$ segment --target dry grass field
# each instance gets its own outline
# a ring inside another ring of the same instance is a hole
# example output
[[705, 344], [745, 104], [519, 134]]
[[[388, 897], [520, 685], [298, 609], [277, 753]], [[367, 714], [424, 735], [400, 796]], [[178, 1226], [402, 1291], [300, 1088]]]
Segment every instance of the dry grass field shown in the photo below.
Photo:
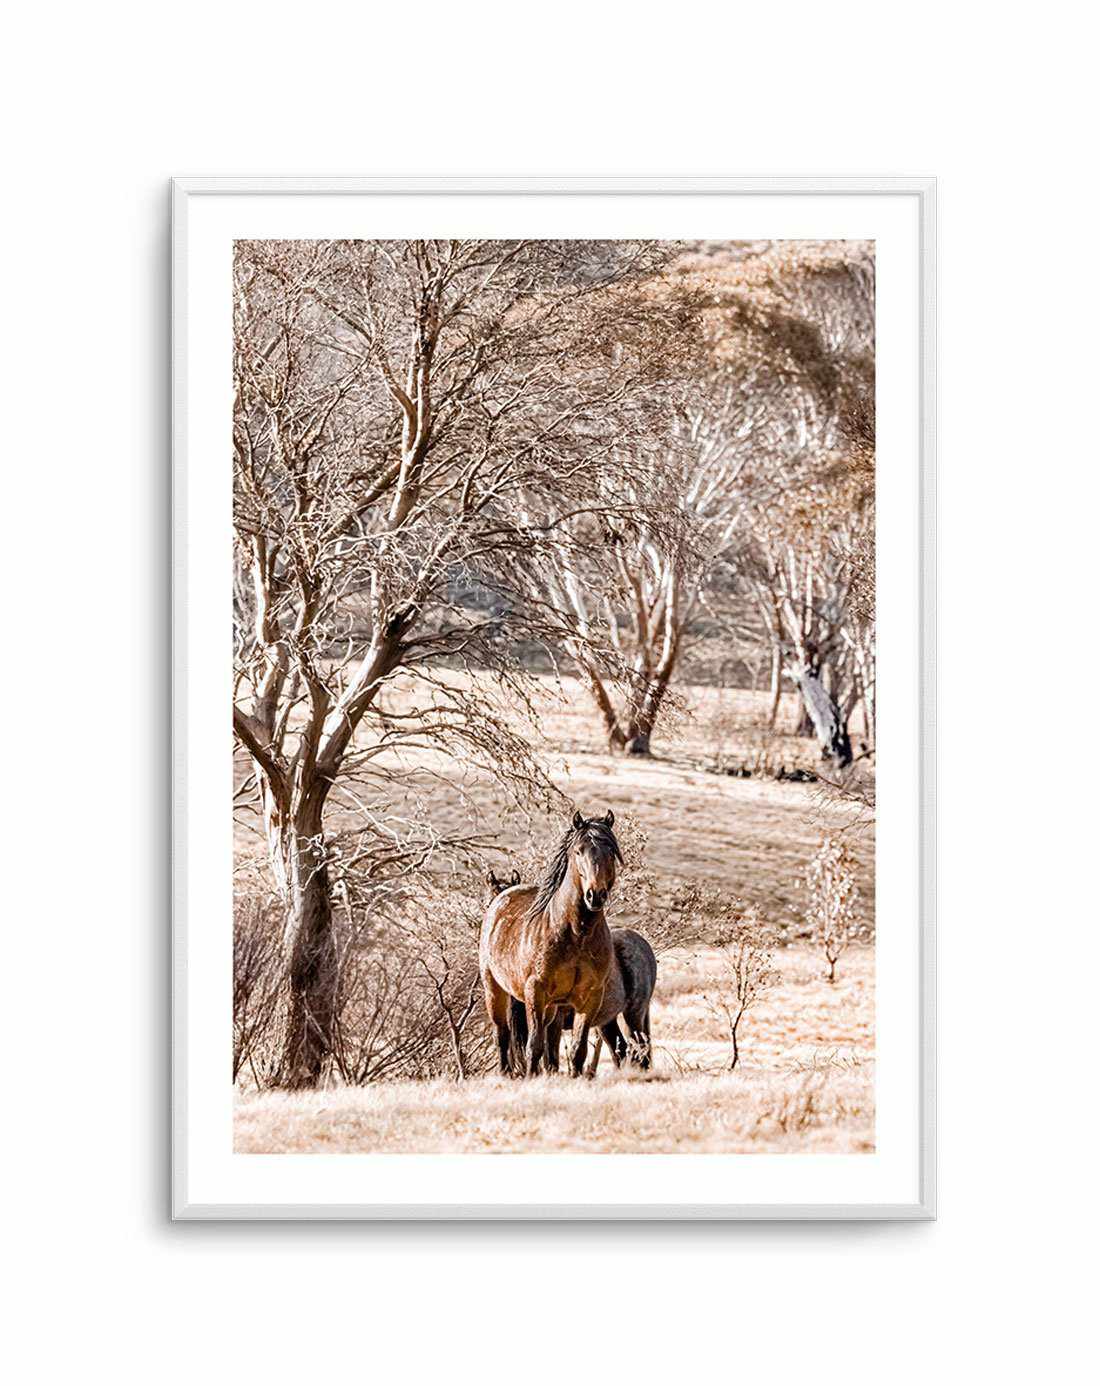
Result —
[[[874, 1149], [874, 951], [854, 946], [841, 958], [835, 985], [825, 982], [822, 958], [799, 934], [806, 902], [801, 880], [821, 835], [849, 823], [852, 811], [826, 801], [818, 784], [722, 774], [724, 763], [816, 768], [816, 748], [793, 735], [767, 736], [761, 731], [766, 695], [694, 688], [650, 761], [607, 755], [582, 688], [565, 684], [563, 699], [546, 680], [541, 749], [557, 784], [588, 814], [613, 808], [617, 817], [647, 835], [646, 867], [668, 888], [696, 880], [753, 905], [794, 941], [777, 952], [778, 983], [741, 1023], [741, 1065], [730, 1074], [724, 1026], [706, 1004], [719, 980], [718, 958], [708, 949], [675, 949], [660, 956], [652, 1016], [656, 1060], [651, 1073], [616, 1072], [605, 1050], [595, 1081], [543, 1076], [528, 1083], [498, 1079], [383, 1083], [297, 1095], [238, 1091], [235, 1146], [241, 1152], [815, 1152], [855, 1153]], [[488, 782], [471, 772], [461, 783], [435, 778], [440, 767], [423, 760], [407, 766], [410, 786], [422, 781], [437, 817], [472, 818], [506, 834], [498, 864], [529, 855], [531, 826], [501, 814]], [[872, 833], [852, 834], [865, 912], [874, 911]], [[630, 875], [621, 876], [611, 924], [645, 924], [632, 911]], [[242, 863], [260, 851], [258, 839], [240, 831], [237, 856]], [[782, 709], [782, 726], [791, 729], [797, 711], [791, 698]]]
[[483, 1077], [466, 1082], [385, 1083], [306, 1094], [243, 1094], [238, 1098], [235, 1147], [239, 1152], [356, 1153], [566, 1153], [860, 1152], [874, 1149], [873, 960], [870, 948], [852, 950], [834, 987], [822, 981], [816, 957], [802, 945], [783, 951], [779, 961], [782, 980], [764, 1005], [744, 1022], [742, 1065], [733, 1074], [723, 1071], [727, 1047], [703, 1000], [711, 964], [706, 955], [662, 957], [653, 1015], [656, 1057], [653, 1071], [615, 1070], [605, 1054], [593, 1082], [543, 1075], [528, 1082]]

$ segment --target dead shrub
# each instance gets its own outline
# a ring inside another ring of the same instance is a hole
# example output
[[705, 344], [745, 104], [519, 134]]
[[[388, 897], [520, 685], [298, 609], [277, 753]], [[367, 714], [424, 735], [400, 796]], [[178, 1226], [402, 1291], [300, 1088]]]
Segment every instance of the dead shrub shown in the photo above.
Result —
[[[402, 887], [379, 896], [373, 909], [362, 903], [336, 912], [333, 921], [337, 977], [333, 1046], [322, 1078], [357, 1085], [391, 1079], [463, 1078], [490, 1071], [494, 1050], [482, 1007], [476, 948], [482, 905], [474, 879], [442, 886], [411, 877]], [[233, 1080], [249, 1075], [258, 1089], [272, 1086], [277, 1076], [287, 995], [281, 948], [282, 913], [276, 902], [248, 893], [235, 901], [233, 975]]]
[[234, 901], [233, 954], [233, 1082], [237, 1081], [246, 1065], [257, 1087], [267, 1086], [278, 1057], [276, 1037], [280, 1032], [282, 980], [279, 913], [268, 900], [247, 896]]
[[807, 921], [813, 938], [821, 949], [828, 966], [827, 981], [835, 983], [837, 961], [850, 944], [861, 939], [866, 931], [860, 908], [860, 894], [855, 874], [856, 864], [850, 847], [843, 839], [826, 836], [812, 860], [806, 884], [809, 899]]

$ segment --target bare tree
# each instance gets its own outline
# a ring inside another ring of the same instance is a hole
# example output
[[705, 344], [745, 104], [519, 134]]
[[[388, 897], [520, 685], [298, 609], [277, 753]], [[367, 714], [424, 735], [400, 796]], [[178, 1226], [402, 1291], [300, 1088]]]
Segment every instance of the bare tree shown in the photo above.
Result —
[[758, 510], [754, 520], [755, 552], [742, 567], [778, 660], [801, 695], [805, 710], [824, 754], [845, 768], [853, 758], [847, 719], [861, 688], [854, 678], [842, 679], [856, 664], [857, 654], [863, 654], [848, 625], [847, 599], [850, 579], [846, 565], [831, 546], [815, 490], [806, 486], [798, 495], [794, 517], [789, 503]]
[[[479, 663], [504, 680], [514, 677], [493, 638], [500, 616], [470, 596], [518, 588], [517, 577], [572, 519], [594, 511], [602, 474], [624, 467], [632, 435], [651, 431], [646, 415], [661, 406], [660, 355], [650, 350], [655, 314], [626, 292], [668, 252], [643, 243], [449, 241], [392, 242], [241, 242], [235, 253], [234, 511], [236, 534], [234, 732], [249, 759], [276, 884], [285, 909], [283, 952], [288, 1006], [278, 1081], [290, 1087], [315, 1084], [334, 1041], [340, 951], [333, 928], [333, 896], [349, 856], [375, 884], [472, 840], [439, 835], [427, 822], [393, 825], [394, 757], [425, 745], [478, 763], [517, 798], [550, 791], [525, 742], [477, 693], [438, 672], [445, 664]], [[344, 790], [360, 822], [357, 840], [337, 850], [326, 828], [326, 805]], [[426, 682], [425, 699], [404, 709], [384, 696], [394, 679], [411, 671]]]
[[809, 902], [807, 918], [814, 939], [822, 950], [828, 967], [827, 981], [835, 983], [837, 962], [850, 943], [858, 939], [863, 928], [859, 910], [859, 890], [855, 877], [855, 863], [850, 849], [844, 841], [826, 836], [812, 861], [807, 882]]
[[742, 911], [731, 912], [730, 922], [714, 936], [713, 941], [720, 966], [720, 988], [704, 997], [708, 1008], [724, 1020], [728, 1032], [730, 1047], [729, 1070], [735, 1070], [740, 1058], [739, 1027], [744, 1016], [774, 984], [779, 974], [773, 966], [775, 939], [753, 906]]
[[636, 449], [629, 466], [614, 477], [618, 494], [602, 513], [598, 530], [590, 518], [572, 522], [566, 542], [551, 550], [540, 580], [566, 615], [569, 632], [564, 642], [591, 690], [612, 750], [648, 756], [652, 736], [692, 629], [716, 555], [724, 551], [745, 509], [738, 483], [748, 457], [733, 444], [746, 401], [730, 382], [720, 379], [697, 383], [690, 397], [671, 408], [661, 436]]
[[[781, 670], [800, 692], [806, 713], [825, 754], [844, 767], [852, 758], [847, 719], [856, 703], [864, 700], [869, 730], [873, 725], [874, 656], [873, 565], [862, 561], [873, 546], [874, 416], [874, 265], [871, 247], [861, 242], [783, 242], [740, 255], [728, 269], [715, 296], [716, 349], [753, 403], [753, 416], [738, 434], [738, 445], [751, 453], [751, 545], [743, 544], [744, 526], [737, 532], [738, 544], [725, 558], [737, 577], [729, 593], [749, 592], [772, 649], [772, 719], [778, 707]], [[745, 621], [735, 601], [731, 607], [743, 630]]]

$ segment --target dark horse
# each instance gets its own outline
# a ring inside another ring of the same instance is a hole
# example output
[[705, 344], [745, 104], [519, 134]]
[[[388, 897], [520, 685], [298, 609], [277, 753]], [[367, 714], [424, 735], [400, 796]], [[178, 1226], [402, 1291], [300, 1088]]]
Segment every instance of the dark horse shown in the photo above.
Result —
[[510, 880], [506, 881], [502, 878], [497, 876], [494, 870], [490, 869], [486, 878], [486, 883], [488, 887], [488, 892], [485, 903], [489, 903], [504, 891], [521, 883], [519, 870], [512, 871]]
[[525, 1068], [528, 1076], [538, 1072], [541, 1065], [558, 1070], [557, 1035], [552, 1024], [560, 1007], [575, 1011], [571, 1072], [581, 1074], [587, 1055], [589, 1030], [599, 1012], [612, 965], [613, 945], [603, 912], [622, 857], [612, 829], [614, 817], [610, 811], [601, 819], [586, 819], [577, 812], [539, 886], [513, 886], [493, 898], [486, 911], [481, 932], [479, 960], [487, 1010], [497, 1032], [501, 1073], [510, 1073], [510, 1013], [513, 999], [523, 1002], [528, 1033]]
[[[616, 1068], [628, 1059], [643, 1069], [650, 1069], [652, 1058], [650, 1004], [656, 982], [657, 968], [656, 956], [647, 940], [634, 929], [612, 929], [614, 959], [601, 1010], [594, 1023], [598, 1027], [587, 1075], [594, 1078], [598, 1065], [602, 1038], [608, 1043]], [[630, 1042], [622, 1034], [617, 1019], [620, 1014], [624, 1019]]]
[[[597, 1071], [602, 1042], [607, 1042], [617, 1068], [627, 1059], [644, 1070], [650, 1068], [652, 1057], [650, 1005], [656, 982], [657, 968], [656, 956], [647, 940], [637, 931], [626, 928], [611, 929], [613, 956], [602, 1004], [592, 1023], [596, 1029], [590, 1061], [585, 1076], [594, 1077]], [[525, 1009], [517, 1002], [512, 1003], [513, 1042], [518, 1047], [525, 1043], [527, 1031]], [[560, 1012], [551, 1024], [548, 1044], [556, 1047], [562, 1029], [572, 1029], [573, 1013], [567, 1009]], [[623, 1035], [618, 1023], [621, 1014], [630, 1038]]]

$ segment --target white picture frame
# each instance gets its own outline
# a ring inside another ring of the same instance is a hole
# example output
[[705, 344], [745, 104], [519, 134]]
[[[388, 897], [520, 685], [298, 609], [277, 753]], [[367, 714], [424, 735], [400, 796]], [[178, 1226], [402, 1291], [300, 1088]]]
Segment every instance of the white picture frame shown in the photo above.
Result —
[[[936, 629], [936, 183], [932, 178], [837, 179], [175, 179], [172, 184], [173, 729], [172, 1213], [175, 1219], [397, 1220], [906, 1220], [935, 1217], [935, 629]], [[879, 520], [894, 527], [878, 541], [906, 552], [893, 590], [880, 590], [880, 626], [885, 619], [906, 632], [903, 683], [909, 692], [899, 700], [898, 763], [905, 762], [905, 782], [896, 803], [899, 871], [897, 962], [879, 992], [880, 1019], [898, 1021], [899, 1047], [886, 1080], [898, 1092], [896, 1171], [849, 1175], [835, 1161], [873, 1161], [875, 1156], [235, 1156], [227, 1143], [222, 1099], [210, 1093], [222, 1032], [198, 1020], [226, 1009], [228, 990], [219, 983], [219, 947], [228, 968], [229, 915], [219, 918], [221, 846], [206, 850], [221, 787], [226, 788], [228, 739], [224, 704], [207, 695], [219, 677], [204, 666], [222, 628], [211, 624], [224, 601], [228, 523], [229, 340], [221, 342], [218, 294], [229, 300], [229, 277], [222, 275], [226, 236], [419, 234], [418, 217], [448, 207], [474, 221], [523, 215], [546, 217], [553, 234], [570, 234], [577, 213], [628, 225], [637, 210], [639, 235], [695, 221], [730, 237], [758, 234], [758, 227], [795, 225], [786, 235], [874, 234], [879, 223], [897, 225], [898, 504], [883, 503]], [[593, 1174], [594, 1186], [566, 1172], [594, 1168], [579, 1161], [624, 1162]], [[465, 1173], [453, 1161], [498, 1161], [483, 1176]], [[751, 1162], [787, 1162], [751, 1175]], [[892, 984], [901, 1004], [885, 1011]], [[594, 1188], [595, 1197], [576, 1197], [575, 1186]]]

